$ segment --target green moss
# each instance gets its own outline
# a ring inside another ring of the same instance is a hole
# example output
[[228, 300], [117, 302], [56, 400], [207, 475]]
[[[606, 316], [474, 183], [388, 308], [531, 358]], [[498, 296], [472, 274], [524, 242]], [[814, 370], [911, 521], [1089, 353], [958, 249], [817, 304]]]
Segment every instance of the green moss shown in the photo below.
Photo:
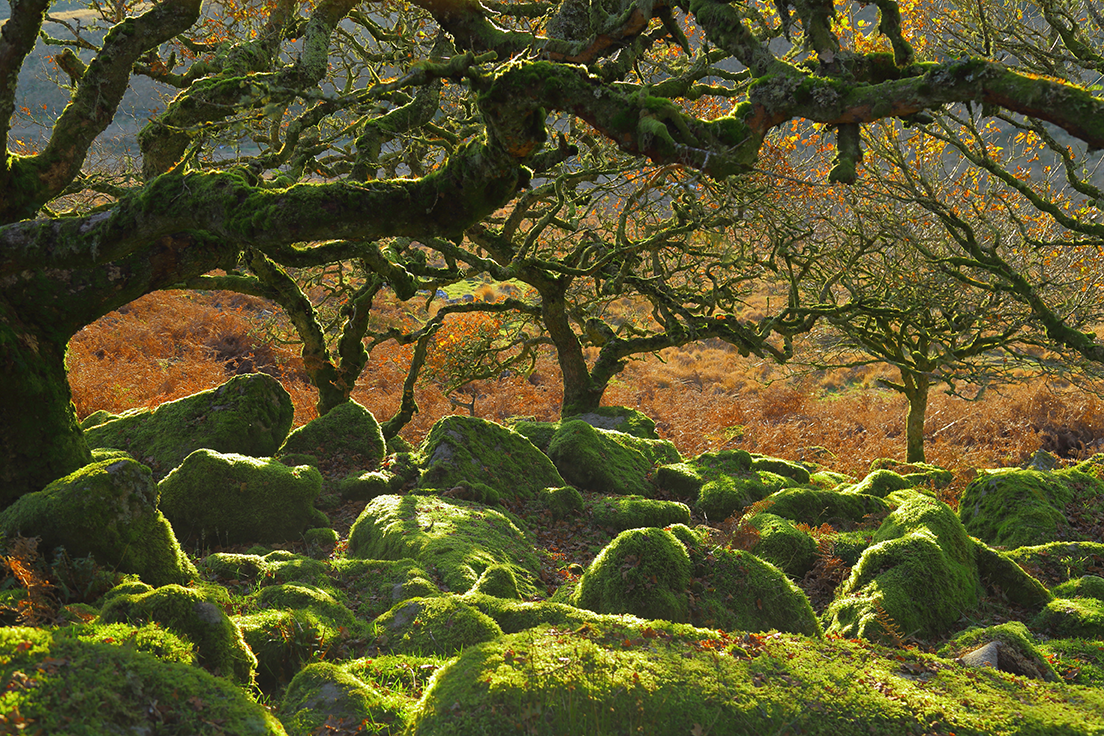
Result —
[[91, 428], [85, 433], [90, 447], [109, 447], [123, 449], [151, 467], [157, 479], [163, 477], [195, 450], [202, 448], [224, 453], [237, 453], [259, 457], [271, 457], [282, 444], [291, 426], [293, 411], [290, 396], [277, 380], [265, 374], [247, 374], [235, 377], [219, 387], [161, 405], [148, 414], [136, 413]]
[[265, 555], [230, 553], [214, 553], [200, 560], [198, 566], [203, 575], [216, 582], [225, 583], [229, 581], [248, 582], [256, 582], [267, 585], [291, 582], [300, 582], [316, 585], [322, 584], [327, 578], [327, 566], [324, 562], [281, 550], [275, 550]]
[[436, 569], [444, 582], [453, 593], [470, 590], [486, 567], [497, 564], [509, 566], [517, 579], [519, 594], [526, 598], [539, 592], [540, 563], [520, 522], [516, 518], [471, 502], [428, 496], [381, 496], [368, 504], [352, 527], [349, 537], [349, 556], [362, 559], [414, 559], [424, 566]]
[[696, 548], [691, 550], [693, 573], [691, 620], [695, 625], [726, 630], [757, 631], [777, 630], [819, 637], [822, 631], [806, 595], [778, 568], [751, 553], [741, 550]]
[[1080, 578], [1070, 580], [1057, 586], [1051, 591], [1055, 596], [1063, 598], [1092, 598], [1104, 603], [1104, 578], [1096, 575], [1087, 575]]
[[291, 432], [278, 452], [278, 456], [295, 453], [310, 454], [319, 459], [320, 468], [328, 475], [353, 467], [365, 471], [377, 470], [386, 454], [386, 446], [380, 426], [371, 413], [357, 402], [351, 400], [336, 406], [324, 415], [315, 419]]
[[505, 633], [514, 633], [546, 624], [560, 627], [573, 628], [586, 624], [617, 617], [604, 615], [559, 602], [546, 601], [526, 602], [505, 599], [471, 591], [463, 596], [464, 601], [492, 618]]
[[124, 623], [106, 623], [94, 622], [72, 626], [65, 634], [89, 643], [108, 643], [133, 651], [149, 654], [164, 662], [175, 662], [188, 665], [198, 664], [194, 643], [155, 623], [136, 626]]
[[808, 534], [797, 529], [791, 521], [770, 513], [758, 513], [746, 520], [760, 532], [759, 539], [751, 550], [756, 556], [776, 566], [793, 578], [800, 579], [813, 567], [817, 556], [817, 545], [815, 540]]
[[73, 627], [52, 631], [24, 628], [0, 628], [0, 680], [14, 683], [15, 673], [34, 673], [35, 686], [7, 688], [0, 696], [0, 714], [19, 714], [28, 730], [49, 734], [92, 734], [131, 733], [202, 734], [231, 733], [237, 736], [281, 736], [285, 731], [274, 717], [233, 685], [198, 668], [160, 660], [149, 654], [115, 644], [82, 640]]
[[276, 461], [231, 454], [222, 454], [209, 450], [197, 450], [159, 484], [162, 511], [182, 538], [215, 541], [225, 544], [298, 540], [305, 529], [325, 525], [312, 505], [321, 488], [322, 478], [318, 470], [309, 466], [288, 467]]
[[553, 519], [564, 519], [582, 513], [584, 509], [584, 502], [581, 493], [572, 486], [563, 486], [556, 488], [546, 488], [541, 491], [538, 497], [542, 504], [552, 512]]
[[678, 502], [657, 500], [635, 496], [602, 496], [591, 499], [588, 505], [593, 525], [610, 528], [619, 531], [640, 527], [663, 527], [673, 524], [688, 524], [690, 520], [690, 510], [686, 505]]
[[559, 422], [520, 421], [513, 424], [511, 428], [516, 432], [529, 439], [532, 444], [543, 452], [547, 453], [548, 447], [559, 426]]
[[430, 575], [412, 559], [402, 559], [393, 561], [346, 559], [336, 559], [331, 562], [331, 579], [344, 595], [346, 604], [359, 621], [370, 621], [385, 612], [398, 602], [415, 597], [428, 597], [442, 594]]
[[17, 502], [0, 513], [0, 536], [38, 536], [42, 550], [63, 546], [73, 556], [91, 555], [103, 566], [140, 575], [149, 584], [186, 583], [198, 575], [195, 567], [184, 554], [170, 525], [158, 509], [158, 495], [148, 468], [130, 459], [117, 459], [88, 465], [50, 484], [42, 491], [24, 495]]
[[454, 595], [429, 598], [415, 598], [399, 603], [372, 623], [370, 629], [376, 646], [395, 653], [452, 655], [476, 644], [500, 637], [503, 632], [494, 620]]
[[549, 459], [523, 436], [492, 422], [472, 417], [448, 416], [436, 423], [423, 443], [420, 452], [425, 461], [417, 487], [448, 489], [465, 482], [489, 485], [504, 498], [513, 499], [531, 498], [545, 488], [563, 486], [564, 482]]
[[794, 481], [798, 484], [806, 484], [810, 482], [810, 473], [808, 469], [799, 463], [794, 462], [779, 458], [760, 456], [753, 456], [752, 471], [764, 471], [771, 472]]
[[885, 499], [891, 492], [913, 487], [916, 483], [891, 470], [885, 469], [880, 469], [872, 472], [857, 483], [843, 490], [842, 492], [863, 494]]
[[1072, 684], [1082, 685], [1099, 691], [1104, 685], [1104, 642], [1079, 639], [1051, 639], [1038, 644], [1038, 650], [1052, 665], [1064, 680]]
[[677, 451], [669, 441], [643, 439], [619, 432], [595, 428], [586, 422], [576, 419], [562, 422], [548, 448], [548, 454], [563, 477], [571, 484], [581, 489], [590, 490], [609, 495], [632, 495], [653, 496], [651, 476], [654, 465], [681, 461]]
[[660, 465], [656, 468], [655, 475], [658, 486], [680, 499], [692, 501], [696, 499], [704, 482], [704, 480], [693, 465], [687, 462]]
[[1095, 483], [1089, 476], [1079, 473], [1013, 469], [984, 472], [965, 488], [960, 499], [959, 515], [969, 532], [989, 544], [1008, 548], [1043, 544], [1057, 539], [1059, 528], [1065, 525], [1062, 509], [1075, 498], [1071, 481], [1084, 480]]
[[1044, 631], [1055, 638], [1080, 638], [1104, 641], [1104, 602], [1094, 598], [1057, 598], [1049, 603], [1036, 617], [1031, 623], [1033, 629]]
[[994, 641], [999, 642], [1005, 650], [1009, 650], [1009, 656], [1005, 657], [1005, 652], [1000, 652], [1001, 668], [1025, 676], [1053, 681], [1059, 678], [1045, 657], [1038, 649], [1038, 642], [1023, 623], [1015, 621], [1005, 623], [984, 628], [973, 627], [957, 634], [938, 651], [939, 656], [950, 659], [960, 657], [970, 651]]
[[843, 490], [838, 487], [851, 484], [855, 481], [852, 477], [845, 474], [826, 470], [820, 470], [810, 475], [810, 483], [818, 487], [830, 490]]
[[484, 570], [472, 588], [470, 592], [492, 596], [504, 599], [518, 599], [517, 580], [510, 567], [502, 565], [492, 565]]
[[660, 440], [654, 420], [634, 409], [618, 406], [603, 406], [589, 412], [565, 417], [565, 420], [581, 420], [596, 428], [616, 431], [643, 439]]
[[770, 495], [770, 513], [795, 521], [815, 526], [826, 523], [838, 526], [842, 520], [845, 524], [860, 523], [869, 514], [885, 513], [891, 507], [883, 500], [874, 496], [811, 488], [785, 488]]
[[80, 421], [80, 425], [82, 429], [87, 430], [111, 420], [119, 418], [120, 416], [102, 409], [93, 412]]
[[1002, 673], [967, 670], [917, 651], [889, 652], [842, 640], [817, 641], [798, 636], [732, 637], [707, 630], [649, 624], [643, 625], [592, 625], [574, 630], [555, 628], [532, 629], [469, 649], [439, 670], [419, 708], [409, 732], [416, 736], [460, 736], [499, 733], [628, 735], [679, 736], [694, 732], [722, 734], [868, 734], [892, 736], [909, 733], [1006, 734], [1084, 734], [1087, 725], [1103, 722], [1104, 696], [1098, 691], [1055, 683], [1037, 683], [1026, 689], [1022, 680]]
[[377, 471], [366, 471], [351, 474], [342, 479], [338, 484], [338, 491], [341, 497], [346, 500], [369, 501], [375, 498], [392, 492], [391, 488], [393, 475]]
[[256, 659], [246, 644], [239, 629], [220, 608], [212, 603], [199, 591], [176, 585], [169, 585], [144, 592], [109, 596], [101, 612], [101, 620], [108, 623], [125, 621], [134, 624], [155, 622], [183, 636], [195, 645], [199, 663], [214, 674], [225, 676], [240, 684], [252, 683]]
[[641, 528], [623, 531], [599, 553], [582, 576], [575, 594], [574, 603], [580, 607], [600, 613], [631, 613], [643, 618], [688, 621], [689, 613], [687, 592], [690, 580], [691, 566], [687, 550], [671, 532], [657, 528]]
[[1037, 609], [1047, 604], [1054, 597], [1042, 583], [1023, 570], [1007, 553], [993, 549], [979, 540], [973, 540], [976, 546], [976, 557], [979, 575], [982, 583], [994, 594], [1003, 597], [1011, 602], [1029, 609]]
[[1019, 565], [1031, 575], [1050, 587], [1074, 578], [1082, 576], [1093, 570], [1104, 569], [1104, 543], [1088, 542], [1052, 542], [1047, 544], [1020, 548], [1007, 551], [1005, 555]]
[[332, 632], [344, 628], [352, 631], [357, 628], [358, 624], [351, 610], [329, 592], [320, 587], [298, 582], [291, 582], [286, 584], [263, 587], [252, 597], [257, 606], [266, 609], [299, 609], [312, 611]]
[[341, 667], [328, 662], [318, 662], [309, 665], [297, 674], [289, 686], [279, 710], [280, 717], [290, 736], [307, 736], [328, 731], [383, 734], [398, 733], [391, 726], [401, 724], [402, 714], [389, 705], [374, 689]]

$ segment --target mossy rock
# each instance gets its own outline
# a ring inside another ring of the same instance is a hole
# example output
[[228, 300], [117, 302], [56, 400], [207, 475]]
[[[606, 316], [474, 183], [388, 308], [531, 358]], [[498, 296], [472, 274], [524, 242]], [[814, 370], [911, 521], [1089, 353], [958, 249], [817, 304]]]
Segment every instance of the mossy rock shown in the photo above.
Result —
[[722, 548], [710, 549], [699, 547], [690, 550], [693, 569], [691, 620], [695, 625], [715, 629], [749, 631], [753, 632], [774, 630], [820, 637], [822, 629], [807, 597], [779, 568], [749, 552]]
[[120, 418], [118, 415], [102, 409], [93, 412], [80, 420], [80, 427], [85, 431], [109, 421]]
[[257, 659], [256, 679], [257, 685], [263, 692], [274, 693], [285, 687], [302, 667], [327, 649], [329, 645], [341, 636], [341, 632], [330, 627], [324, 619], [312, 611], [291, 609], [270, 609], [233, 617], [246, 642]]
[[417, 484], [419, 488], [448, 489], [464, 483], [489, 485], [503, 498], [516, 500], [532, 498], [545, 488], [566, 485], [549, 458], [523, 436], [500, 425], [474, 417], [448, 416], [435, 423], [421, 447], [420, 453], [424, 460]]
[[741, 474], [719, 475], [704, 482], [694, 508], [707, 519], [713, 522], [721, 522], [747, 507], [771, 495], [787, 485], [789, 480], [767, 471], [751, 471]]
[[1040, 581], [1030, 575], [1005, 552], [993, 549], [979, 540], [971, 540], [975, 542], [978, 571], [981, 581], [989, 591], [1025, 608], [1037, 610], [1051, 601], [1054, 597]]
[[322, 486], [322, 478], [318, 470], [309, 466], [288, 467], [276, 461], [232, 454], [222, 454], [209, 450], [197, 450], [159, 484], [162, 510], [181, 539], [204, 540], [225, 544], [237, 544], [253, 542], [277, 542], [298, 540], [306, 529], [325, 525], [326, 519], [312, 505]]
[[973, 627], [957, 634], [938, 651], [939, 656], [946, 658], [958, 658], [969, 652], [992, 642], [997, 642], [1001, 645], [996, 668], [1017, 675], [1050, 681], [1057, 681], [1058, 677], [1044, 655], [1039, 652], [1037, 640], [1022, 622], [1013, 621], [1002, 624], [983, 628]]
[[317, 616], [331, 632], [344, 628], [355, 633], [358, 623], [352, 612], [330, 592], [318, 586], [300, 582], [290, 582], [285, 584], [263, 587], [251, 597], [258, 608], [267, 609], [308, 610]]
[[974, 546], [952, 510], [941, 502], [914, 491], [898, 491], [891, 497], [899, 506], [883, 523], [874, 537], [874, 544], [865, 550], [850, 576], [841, 586], [827, 612], [828, 631], [842, 636], [894, 641], [899, 637], [915, 636], [933, 638], [945, 632], [966, 612], [973, 610], [980, 600], [981, 588]]
[[429, 496], [387, 496], [377, 497], [366, 506], [350, 531], [347, 553], [353, 558], [386, 560], [413, 559], [423, 566], [435, 568], [451, 592], [467, 592], [486, 568], [497, 564], [509, 566], [516, 577], [519, 594], [526, 598], [539, 592], [540, 562], [519, 520], [472, 502]]
[[597, 613], [559, 602], [547, 601], [524, 602], [484, 594], [474, 590], [462, 596], [463, 600], [493, 619], [505, 633], [513, 633], [543, 625], [572, 628], [615, 617]]
[[1015, 562], [1031, 575], [1050, 587], [1072, 579], [1104, 569], [1104, 543], [1094, 542], [1051, 542], [1046, 544], [1012, 549], [1004, 553], [1007, 557]]
[[379, 469], [382, 461], [387, 454], [386, 445], [380, 426], [371, 412], [356, 402], [351, 400], [333, 407], [329, 412], [290, 432], [276, 456], [298, 453], [314, 455], [318, 460], [320, 469], [328, 476], [338, 473], [344, 476], [350, 468], [368, 472]]
[[1031, 627], [1036, 630], [1045, 632], [1053, 638], [1077, 638], [1104, 641], [1104, 602], [1095, 598], [1055, 598], [1031, 621]]
[[257, 660], [245, 642], [240, 630], [221, 608], [213, 603], [200, 591], [176, 585], [167, 585], [148, 591], [110, 595], [99, 616], [102, 622], [127, 622], [133, 624], [157, 623], [179, 634], [195, 645], [199, 664], [214, 674], [224, 676], [240, 684], [251, 685]]
[[924, 485], [931, 488], [944, 488], [953, 481], [954, 476], [953, 472], [933, 464], [922, 462], [914, 462], [910, 463], [888, 458], [882, 458], [872, 462], [870, 468], [874, 472], [881, 470], [890, 470], [910, 481], [913, 487], [920, 485]]
[[337, 665], [329, 662], [316, 662], [303, 668], [294, 678], [288, 687], [278, 712], [289, 736], [311, 736], [328, 732], [385, 734], [392, 733], [392, 724], [401, 725], [402, 714], [382, 698], [379, 692]]
[[511, 429], [525, 437], [538, 449], [547, 454], [549, 445], [559, 426], [559, 422], [543, 422], [523, 420], [511, 425]]
[[213, 553], [199, 560], [197, 566], [203, 575], [217, 583], [225, 584], [232, 580], [241, 583], [253, 582], [263, 585], [276, 585], [291, 582], [299, 582], [317, 585], [327, 580], [328, 567], [325, 562], [282, 550], [275, 550], [263, 555], [240, 553]]
[[1055, 587], [1051, 592], [1057, 597], [1066, 598], [1092, 598], [1104, 603], [1104, 578], [1096, 575], [1087, 575], [1080, 578], [1072, 579]]
[[800, 485], [808, 484], [810, 480], [810, 473], [808, 469], [799, 463], [779, 458], [758, 455], [753, 457], [751, 469], [755, 471], [764, 471], [771, 472], [786, 478]]
[[454, 595], [429, 598], [414, 598], [398, 604], [375, 620], [369, 627], [375, 646], [394, 653], [452, 655], [464, 649], [502, 636], [502, 630], [493, 619]]
[[839, 491], [846, 493], [862, 494], [885, 499], [892, 492], [913, 487], [917, 483], [889, 469], [878, 469], [870, 473], [860, 481]]
[[359, 621], [371, 621], [388, 610], [397, 603], [414, 597], [430, 597], [442, 594], [433, 577], [414, 560], [402, 559], [393, 561], [381, 560], [337, 559], [331, 561], [331, 581], [344, 592], [345, 603]]
[[823, 469], [816, 472], [811, 473], [809, 483], [818, 487], [830, 490], [843, 490], [839, 487], [853, 484], [855, 481], [851, 476], [841, 473]]
[[1064, 508], [1077, 498], [1096, 498], [1103, 492], [1100, 482], [1082, 470], [1076, 468], [1060, 471], [1044, 471], [1028, 469], [1004, 469], [982, 473], [963, 490], [959, 506], [959, 516], [970, 533], [991, 545], [1010, 548], [1045, 544], [1065, 535], [1061, 532], [1068, 528], [1064, 515]]
[[18, 714], [27, 733], [70, 734], [158, 733], [203, 736], [228, 733], [237, 736], [284, 736], [282, 724], [238, 687], [199, 668], [172, 661], [165, 661], [133, 647], [81, 638], [79, 626], [52, 630], [8, 627], [0, 629], [0, 681], [13, 683], [17, 673], [35, 673], [33, 687], [9, 687], [0, 697], [0, 714]]
[[125, 450], [150, 467], [158, 479], [165, 476], [195, 450], [204, 448], [223, 453], [232, 453], [261, 457], [272, 457], [283, 443], [292, 425], [293, 409], [290, 395], [276, 379], [265, 374], [245, 374], [233, 378], [221, 386], [161, 405], [152, 411], [125, 415], [86, 430], [85, 436], [90, 447], [111, 447]]
[[580, 492], [572, 486], [563, 486], [559, 487], [542, 489], [538, 497], [542, 504], [551, 512], [554, 519], [564, 519], [582, 513], [584, 509], [584, 501]]
[[833, 554], [843, 560], [845, 564], [851, 567], [857, 564], [862, 554], [873, 542], [873, 533], [869, 531], [857, 530], [856, 531], [838, 532], [828, 535]]
[[601, 613], [631, 613], [642, 618], [687, 621], [689, 617], [689, 600], [687, 595], [692, 569], [686, 548], [670, 531], [654, 527], [627, 530], [621, 533], [602, 549], [586, 570], [579, 582], [573, 601], [578, 607]]
[[602, 496], [595, 498], [588, 504], [593, 524], [597, 526], [611, 528], [617, 531], [641, 527], [664, 527], [674, 524], [690, 524], [690, 510], [686, 505], [678, 502], [658, 500], [636, 496]]
[[1073, 638], [1075, 639], [1051, 639], [1040, 642], [1037, 649], [1067, 683], [1085, 686], [1100, 691], [1104, 686], [1104, 642]]
[[768, 498], [769, 505], [765, 510], [774, 515], [815, 526], [827, 523], [833, 526], [861, 523], [867, 515], [885, 513], [890, 510], [890, 505], [884, 500], [875, 496], [853, 493], [845, 493], [815, 488], [786, 488], [771, 494]]
[[653, 486], [650, 476], [655, 465], [677, 462], [681, 460], [675, 447], [668, 441], [643, 439], [619, 432], [595, 428], [584, 421], [575, 419], [562, 422], [548, 448], [548, 455], [567, 482], [581, 489], [594, 491], [606, 495], [632, 495], [653, 496]]
[[367, 502], [381, 495], [392, 493], [393, 474], [377, 471], [364, 471], [352, 473], [339, 481], [337, 489], [342, 499]]
[[758, 530], [760, 537], [751, 551], [758, 557], [778, 567], [791, 577], [799, 580], [814, 566], [817, 556], [817, 543], [810, 535], [796, 528], [791, 521], [770, 513], [761, 513], [750, 516], [747, 521]]
[[603, 406], [591, 411], [563, 418], [567, 420], [576, 420], [583, 421], [598, 429], [611, 430], [648, 440], [659, 440], [654, 420], [634, 409], [618, 406]]
[[693, 501], [697, 498], [702, 486], [705, 482], [698, 470], [689, 461], [658, 466], [655, 471], [655, 476], [657, 485], [679, 499]]
[[519, 597], [517, 587], [517, 580], [511, 568], [503, 565], [493, 565], [485, 569], [469, 592], [497, 597], [504, 599], [515, 599]]
[[199, 574], [181, 548], [170, 524], [158, 509], [158, 494], [149, 469], [131, 459], [117, 459], [91, 464], [49, 484], [44, 490], [24, 495], [0, 514], [0, 536], [9, 537], [19, 534], [40, 537], [40, 548], [47, 551], [63, 545], [71, 556], [92, 555], [100, 565], [123, 572], [134, 573], [153, 586], [189, 582]]
[[845, 640], [817, 640], [795, 635], [745, 636], [656, 622], [634, 624], [593, 624], [573, 630], [558, 627], [531, 629], [468, 649], [437, 672], [407, 731], [413, 736], [458, 736], [524, 733], [546, 736], [573, 734], [680, 736], [687, 734], [868, 734], [890, 736], [916, 732], [972, 734], [1082, 734], [1104, 721], [1104, 692], [1042, 681], [1027, 689], [1023, 680], [999, 672], [987, 677], [918, 651], [888, 651]]

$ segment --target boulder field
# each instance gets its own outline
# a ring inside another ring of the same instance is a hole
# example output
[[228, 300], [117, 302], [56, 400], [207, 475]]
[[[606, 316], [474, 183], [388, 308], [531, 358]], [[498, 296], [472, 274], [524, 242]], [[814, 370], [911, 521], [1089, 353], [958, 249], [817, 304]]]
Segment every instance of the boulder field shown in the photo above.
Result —
[[953, 474], [930, 465], [878, 462], [864, 478], [730, 448], [685, 458], [637, 411], [615, 407], [550, 423], [520, 422], [510, 427], [462, 415], [442, 419], [418, 447], [384, 439], [372, 413], [352, 402], [292, 432], [287, 393], [268, 376], [249, 375], [154, 410], [112, 416], [100, 411], [85, 420], [94, 462], [0, 510], [0, 733], [89, 734], [615, 734], [1104, 734], [1104, 456], [1073, 464], [980, 470], [958, 495], [944, 492]]

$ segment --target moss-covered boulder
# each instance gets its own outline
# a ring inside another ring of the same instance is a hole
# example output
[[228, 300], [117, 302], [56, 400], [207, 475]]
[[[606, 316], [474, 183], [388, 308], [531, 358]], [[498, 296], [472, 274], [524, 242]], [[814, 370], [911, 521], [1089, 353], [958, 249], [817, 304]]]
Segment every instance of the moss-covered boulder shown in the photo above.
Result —
[[690, 508], [683, 503], [646, 498], [639, 496], [602, 496], [594, 498], [588, 505], [593, 525], [610, 528], [619, 531], [640, 527], [665, 527], [672, 524], [690, 524]]
[[53, 482], [41, 491], [24, 495], [17, 502], [0, 513], [0, 536], [10, 537], [17, 534], [40, 537], [40, 549], [49, 550], [63, 545], [71, 556], [91, 555], [103, 566], [137, 575], [153, 586], [187, 582], [196, 577], [196, 569], [183, 552], [169, 523], [158, 509], [158, 494], [149, 469], [131, 459], [115, 459], [91, 464]]
[[1104, 578], [1096, 575], [1087, 575], [1082, 577], [1069, 580], [1057, 586], [1051, 591], [1055, 596], [1063, 598], [1092, 598], [1104, 603]]
[[355, 629], [358, 624], [352, 612], [330, 592], [318, 586], [300, 582], [290, 582], [284, 584], [264, 587], [251, 597], [258, 608], [267, 609], [308, 610], [317, 615], [329, 629], [335, 631], [342, 628]]
[[564, 519], [582, 513], [584, 509], [584, 501], [580, 492], [572, 486], [563, 486], [559, 487], [542, 489], [538, 496], [538, 500], [551, 512], [554, 519]]
[[635, 409], [619, 406], [602, 406], [592, 411], [565, 417], [568, 420], [577, 420], [585, 422], [598, 429], [612, 430], [643, 439], [658, 440], [659, 438], [654, 420]]
[[822, 634], [821, 627], [806, 595], [777, 567], [747, 551], [693, 546], [689, 550], [693, 566], [693, 583], [689, 589], [693, 597], [690, 621], [696, 625], [715, 629], [749, 631], [753, 632], [775, 630], [818, 637]]
[[181, 539], [205, 540], [225, 544], [298, 540], [305, 529], [327, 525], [326, 519], [312, 505], [321, 488], [322, 478], [318, 470], [309, 466], [289, 467], [276, 461], [232, 454], [223, 454], [208, 450], [196, 450], [159, 484], [162, 510]]
[[79, 734], [124, 734], [159, 733], [175, 735], [214, 736], [221, 734], [240, 736], [281, 736], [286, 733], [278, 721], [238, 687], [199, 668], [159, 658], [119, 642], [89, 641], [78, 636], [78, 626], [58, 629], [0, 628], [0, 681], [10, 684], [0, 696], [0, 729], [6, 733]]
[[1051, 601], [1054, 597], [1039, 580], [1033, 577], [1017, 564], [1007, 552], [994, 549], [975, 538], [976, 558], [979, 575], [982, 583], [988, 592], [996, 596], [1028, 609], [1037, 610]]
[[841, 524], [848, 525], [862, 522], [867, 515], [889, 512], [890, 505], [884, 500], [875, 496], [855, 493], [845, 493], [815, 488], [785, 488], [770, 495], [767, 510], [772, 514], [795, 521], [815, 526], [826, 523], [836, 526]]
[[324, 618], [309, 610], [303, 609], [268, 609], [233, 617], [234, 622], [240, 629], [246, 642], [257, 659], [256, 680], [258, 688], [267, 693], [277, 692], [289, 683], [304, 665], [328, 650], [343, 637], [341, 631], [333, 629]]
[[369, 501], [381, 495], [385, 495], [393, 492], [393, 474], [377, 471], [365, 471], [351, 473], [340, 480], [337, 485], [337, 491], [344, 500]]
[[876, 469], [858, 482], [840, 490], [845, 493], [861, 494], [885, 499], [891, 492], [913, 487], [916, 483], [894, 471], [887, 469]]
[[485, 569], [469, 592], [471, 593], [491, 596], [503, 599], [518, 599], [517, 580], [512, 569], [504, 565], [493, 565]]
[[290, 433], [276, 455], [280, 457], [289, 454], [307, 454], [317, 458], [319, 468], [327, 477], [347, 475], [350, 469], [357, 469], [363, 472], [378, 470], [382, 461], [387, 454], [386, 445], [380, 426], [370, 411], [354, 401], [350, 400], [333, 408], [327, 413], [296, 429]]
[[1030, 622], [1033, 629], [1044, 632], [1054, 638], [1077, 638], [1104, 641], [1104, 602], [1095, 598], [1055, 598]]
[[655, 470], [656, 484], [677, 498], [689, 501], [694, 501], [705, 481], [693, 464], [685, 462], [660, 465]]
[[399, 602], [416, 597], [430, 597], [443, 594], [430, 574], [412, 559], [387, 560], [371, 560], [339, 558], [330, 562], [330, 574], [332, 582], [344, 593], [344, 601], [359, 621], [371, 621]]
[[152, 469], [156, 478], [161, 479], [194, 451], [203, 448], [225, 453], [235, 453], [259, 457], [270, 457], [279, 449], [291, 428], [293, 411], [290, 395], [276, 379], [264, 374], [245, 374], [233, 378], [221, 386], [161, 405], [152, 411], [135, 412], [93, 427], [85, 432], [89, 447], [108, 447], [126, 450]]
[[450, 656], [464, 649], [502, 636], [502, 631], [495, 621], [456, 595], [428, 598], [414, 598], [398, 604], [375, 620], [369, 628], [374, 644], [380, 648], [397, 653]]
[[959, 514], [969, 533], [992, 545], [1011, 548], [1044, 544], [1069, 535], [1064, 532], [1068, 527], [1064, 513], [1065, 507], [1076, 499], [1092, 500], [1098, 503], [1104, 487], [1087, 469], [1100, 470], [1098, 465], [1084, 464], [1075, 468], [1053, 471], [1026, 469], [1005, 469], [983, 472], [965, 488], [960, 499]]
[[811, 535], [798, 529], [792, 521], [770, 513], [761, 513], [750, 516], [746, 521], [759, 532], [759, 539], [750, 550], [758, 557], [776, 566], [793, 578], [799, 580], [814, 566], [817, 556], [817, 544]]
[[751, 469], [757, 471], [764, 471], [771, 472], [789, 479], [800, 485], [808, 484], [810, 480], [810, 472], [806, 467], [796, 462], [774, 457], [756, 455], [753, 456]]
[[1104, 569], [1104, 543], [1096, 542], [1051, 542], [1046, 544], [1015, 548], [1002, 553], [1024, 569], [1027, 573], [1049, 586], [1054, 586], [1069, 580]]
[[681, 460], [677, 451], [671, 443], [663, 440], [650, 440], [611, 430], [597, 429], [584, 421], [575, 419], [561, 423], [549, 445], [548, 454], [563, 477], [574, 486], [608, 495], [653, 495], [652, 470], [656, 465], [673, 463]]
[[979, 602], [981, 591], [975, 548], [953, 511], [943, 503], [921, 493], [905, 490], [890, 495], [898, 505], [875, 534], [873, 545], [865, 550], [850, 576], [840, 588], [826, 615], [829, 632], [848, 637], [895, 640], [909, 636], [931, 638], [944, 633], [966, 612], [973, 610]]
[[[586, 624], [619, 617], [600, 614], [560, 602], [550, 601], [538, 601], [528, 602], [506, 599], [481, 593], [473, 589], [462, 596], [464, 601], [492, 618], [505, 633], [513, 633], [545, 624], [560, 627], [574, 628]], [[632, 616], [621, 616], [625, 618], [639, 619]]]
[[939, 655], [946, 658], [968, 658], [969, 653], [976, 652], [982, 647], [997, 643], [988, 666], [1017, 675], [1056, 682], [1058, 677], [1044, 655], [1039, 652], [1037, 640], [1022, 622], [1012, 621], [1003, 624], [987, 627], [973, 627], [957, 634], [939, 649]]
[[786, 634], [767, 636], [732, 634], [659, 622], [531, 629], [464, 650], [461, 656], [440, 669], [419, 705], [408, 733], [414, 736], [458, 736], [525, 733], [540, 736], [575, 734], [682, 736], [689, 734], [866, 734], [888, 736], [915, 733], [1000, 734], [1070, 734], [1094, 732], [1104, 719], [1104, 692], [1060, 683], [1036, 682], [1026, 688], [1023, 679], [997, 672], [984, 675], [918, 651], [889, 651], [846, 640], [818, 640]]
[[544, 488], [566, 485], [549, 458], [523, 436], [500, 425], [476, 417], [448, 416], [435, 424], [421, 446], [420, 453], [423, 459], [422, 471], [417, 483], [418, 488], [449, 489], [463, 483], [491, 486], [504, 499], [526, 499], [536, 496]]
[[247, 685], [252, 683], [257, 660], [245, 642], [240, 630], [221, 608], [212, 602], [200, 591], [176, 585], [168, 585], [151, 590], [139, 592], [109, 592], [99, 618], [105, 622], [127, 622], [133, 624], [157, 623], [177, 633], [195, 645], [199, 664], [214, 674], [224, 676], [240, 684]]
[[589, 565], [579, 582], [573, 601], [578, 607], [601, 613], [630, 613], [643, 618], [686, 622], [689, 618], [688, 592], [692, 568], [686, 548], [670, 531], [658, 528], [638, 528], [622, 532], [604, 548]]
[[383, 698], [378, 691], [337, 665], [329, 662], [316, 662], [303, 668], [293, 679], [287, 689], [278, 712], [289, 736], [312, 736], [325, 733], [368, 733], [379, 734], [398, 733], [390, 727], [401, 722], [402, 714]]
[[347, 553], [354, 558], [373, 560], [397, 560], [409, 558], [428, 568], [434, 568], [450, 591], [463, 593], [470, 589], [486, 569], [493, 565], [505, 565], [514, 572], [519, 594], [526, 598], [539, 592], [540, 563], [526, 534], [515, 518], [473, 502], [429, 496], [400, 496], [388, 495], [376, 498], [366, 506], [350, 531]]
[[723, 450], [704, 453], [685, 463], [701, 479], [694, 507], [701, 514], [713, 522], [720, 522], [752, 504], [785, 487], [794, 485], [796, 481], [767, 470], [752, 470], [754, 459], [750, 453], [742, 450]]

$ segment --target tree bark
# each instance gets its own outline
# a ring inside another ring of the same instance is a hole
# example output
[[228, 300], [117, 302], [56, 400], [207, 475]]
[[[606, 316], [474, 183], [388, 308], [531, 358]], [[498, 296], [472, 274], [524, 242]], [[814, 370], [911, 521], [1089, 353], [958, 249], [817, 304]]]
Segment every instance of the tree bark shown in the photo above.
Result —
[[902, 372], [903, 384], [905, 389], [904, 393], [909, 403], [906, 425], [906, 463], [925, 462], [924, 437], [924, 424], [931, 381], [925, 374], [909, 373]]

